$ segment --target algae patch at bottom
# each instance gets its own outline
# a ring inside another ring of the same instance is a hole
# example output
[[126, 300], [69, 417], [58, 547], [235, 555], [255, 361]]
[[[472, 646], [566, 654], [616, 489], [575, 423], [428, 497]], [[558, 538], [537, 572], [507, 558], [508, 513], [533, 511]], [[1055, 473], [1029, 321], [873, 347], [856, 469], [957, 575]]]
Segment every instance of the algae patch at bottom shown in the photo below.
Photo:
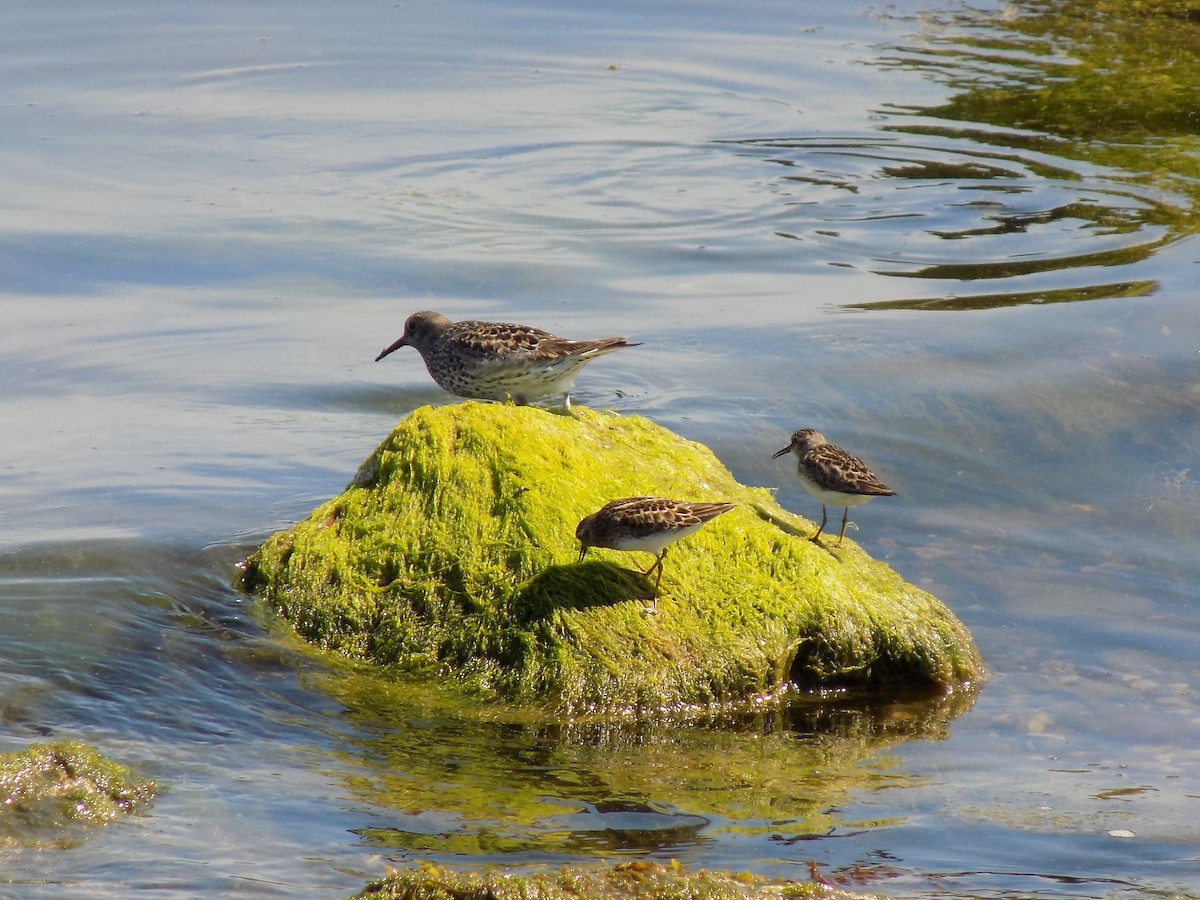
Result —
[[[569, 711], [638, 709], [738, 703], [771, 693], [789, 682], [805, 687], [896, 684], [949, 688], [981, 679], [982, 666], [969, 632], [943, 605], [847, 540], [838, 550], [806, 540], [814, 526], [780, 508], [769, 491], [740, 485], [709, 450], [643, 418], [575, 409], [566, 415], [511, 405], [468, 403], [414, 411], [368, 458], [344, 493], [315, 510], [306, 521], [273, 536], [247, 561], [243, 584], [265, 596], [310, 642], [399, 670], [454, 680], [484, 694], [519, 702], [547, 702]], [[580, 519], [616, 497], [653, 495], [691, 501], [733, 501], [738, 507], [669, 548], [655, 614], [646, 614], [649, 585], [636, 569], [652, 561], [648, 554], [596, 550], [580, 564], [574, 530]]]
[[809, 898], [825, 900], [867, 900], [878, 896], [845, 892], [817, 881], [803, 882], [772, 880], [750, 874], [700, 870], [689, 871], [678, 865], [639, 861], [604, 867], [590, 866], [563, 867], [555, 873], [515, 874], [496, 871], [481, 873], [458, 872], [427, 864], [412, 870], [390, 874], [387, 878], [369, 885], [357, 897], [384, 900], [573, 900], [604, 900], [608, 898], [690, 898], [694, 900], [767, 900], [771, 898]]
[[58, 841], [62, 829], [74, 824], [102, 824], [150, 803], [158, 790], [153, 782], [136, 778], [128, 767], [105, 758], [86, 744], [64, 741], [33, 745], [21, 751], [0, 753], [0, 845], [52, 845]]

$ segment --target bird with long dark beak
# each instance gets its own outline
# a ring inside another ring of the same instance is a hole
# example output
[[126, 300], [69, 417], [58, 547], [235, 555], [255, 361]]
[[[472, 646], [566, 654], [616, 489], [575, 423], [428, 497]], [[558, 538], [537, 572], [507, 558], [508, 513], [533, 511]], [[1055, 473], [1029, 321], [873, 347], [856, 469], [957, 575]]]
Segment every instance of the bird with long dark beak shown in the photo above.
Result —
[[656, 598], [668, 546], [700, 529], [705, 523], [735, 507], [734, 503], [718, 502], [693, 503], [655, 497], [630, 497], [609, 502], [596, 512], [582, 519], [576, 528], [576, 537], [582, 542], [578, 561], [582, 563], [589, 548], [595, 547], [627, 551], [642, 551], [656, 555], [655, 563], [643, 573], [648, 577], [657, 570], [653, 591]]
[[828, 441], [821, 433], [813, 429], [802, 429], [794, 433], [788, 446], [773, 454], [773, 458], [779, 458], [792, 451], [798, 458], [797, 473], [804, 488], [822, 504], [822, 522], [817, 532], [810, 540], [817, 542], [827, 523], [826, 504], [845, 507], [841, 528], [836, 546], [840, 546], [846, 529], [849, 508], [863, 504], [878, 496], [894, 496], [896, 492], [883, 483], [862, 460]]
[[401, 347], [410, 346], [418, 351], [434, 381], [447, 391], [468, 398], [497, 401], [511, 400], [519, 405], [547, 396], [561, 396], [563, 406], [570, 408], [570, 392], [576, 375], [591, 360], [619, 349], [638, 345], [621, 336], [591, 340], [569, 340], [536, 328], [508, 323], [473, 321], [453, 321], [435, 312], [422, 310], [407, 318], [402, 336], [378, 354], [377, 362]]

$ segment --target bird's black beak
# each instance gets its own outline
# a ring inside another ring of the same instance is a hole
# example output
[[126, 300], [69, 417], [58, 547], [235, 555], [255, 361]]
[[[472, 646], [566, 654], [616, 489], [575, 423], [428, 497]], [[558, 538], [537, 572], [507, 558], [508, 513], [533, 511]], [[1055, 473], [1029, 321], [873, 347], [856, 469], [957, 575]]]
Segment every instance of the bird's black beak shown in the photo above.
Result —
[[791, 451], [791, 444], [773, 454], [771, 459], [776, 459], [786, 454]]
[[390, 354], [394, 351], [402, 347], [407, 345], [406, 334], [398, 339], [378, 354], [374, 361], [379, 361]]

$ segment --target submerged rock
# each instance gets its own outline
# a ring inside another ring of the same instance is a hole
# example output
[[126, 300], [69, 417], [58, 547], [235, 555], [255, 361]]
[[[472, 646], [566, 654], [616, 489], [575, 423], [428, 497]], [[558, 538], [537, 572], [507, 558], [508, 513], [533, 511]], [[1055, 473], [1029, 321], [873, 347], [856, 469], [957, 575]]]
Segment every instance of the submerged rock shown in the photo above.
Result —
[[697, 900], [775, 900], [782, 897], [828, 900], [868, 900], [879, 895], [858, 894], [836, 889], [816, 879], [814, 863], [814, 881], [800, 882], [766, 879], [752, 874], [701, 870], [692, 872], [676, 864], [639, 861], [609, 866], [565, 866], [553, 873], [516, 874], [500, 871], [478, 873], [454, 871], [428, 864], [409, 871], [397, 872], [367, 886], [356, 898], [378, 898], [382, 900], [550, 900], [586, 900], [656, 898], [670, 897]]
[[[315, 510], [307, 520], [273, 536], [247, 561], [243, 585], [263, 593], [305, 638], [329, 649], [407, 672], [456, 681], [468, 688], [509, 701], [546, 702], [569, 712], [636, 710], [734, 704], [761, 698], [789, 684], [811, 687], [903, 685], [946, 690], [980, 680], [983, 668], [969, 632], [941, 603], [847, 540], [837, 551], [805, 539], [816, 527], [782, 509], [767, 490], [740, 485], [710, 451], [642, 418], [576, 409], [565, 415], [531, 407], [468, 403], [414, 411], [368, 458], [344, 493]], [[650, 555], [597, 550], [580, 564], [574, 532], [579, 520], [616, 497], [654, 495], [692, 501], [733, 501], [739, 506], [669, 549], [655, 615], [646, 614], [649, 585], [631, 566], [650, 564]]]
[[22, 751], [0, 754], [0, 845], [52, 845], [59, 842], [61, 829], [79, 823], [103, 823], [150, 803], [158, 790], [153, 782], [136, 778], [127, 767], [109, 760], [84, 743], [64, 741], [33, 745]]

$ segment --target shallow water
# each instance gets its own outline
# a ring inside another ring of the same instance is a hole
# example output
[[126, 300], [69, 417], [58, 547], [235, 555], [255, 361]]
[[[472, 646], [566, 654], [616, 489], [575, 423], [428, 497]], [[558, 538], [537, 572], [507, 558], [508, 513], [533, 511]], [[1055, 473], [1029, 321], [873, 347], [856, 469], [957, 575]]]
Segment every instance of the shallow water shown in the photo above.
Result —
[[[62, 850], [0, 848], [0, 894], [19, 896], [348, 895], [392, 867], [426, 859], [472, 867], [650, 856], [806, 879], [813, 860], [827, 877], [899, 896], [1135, 896], [1200, 889], [1200, 717], [1194, 700], [1199, 489], [1191, 467], [1199, 437], [1195, 212], [1186, 166], [1196, 127], [1179, 117], [1136, 126], [1068, 92], [1110, 30], [1084, 46], [1066, 14], [1051, 37], [1019, 25], [1022, 6], [942, 9], [914, 2], [860, 8], [769, 3], [511, 7], [458, 1], [302, 9], [275, 3], [27, 5], [10, 12], [2, 46], [0, 377], [0, 710], [4, 750], [45, 738], [82, 737], [165, 787], [147, 815], [68, 837]], [[533, 323], [573, 337], [626, 333], [644, 346], [597, 361], [580, 379], [575, 401], [646, 415], [713, 448], [742, 481], [779, 487], [782, 503], [810, 517], [818, 511], [777, 451], [796, 427], [813, 426], [865, 457], [901, 496], [855, 510], [856, 540], [946, 602], [973, 630], [992, 676], [978, 695], [944, 707], [919, 698], [863, 705], [855, 698], [737, 722], [552, 728], [446, 703], [435, 693], [384, 683], [308, 653], [270, 613], [229, 587], [239, 558], [340, 489], [393, 423], [419, 404], [448, 401], [409, 351], [371, 362], [415, 309]], [[1063, 90], [1059, 119], [1039, 122], [1022, 97]], [[1112, 38], [1140, 47], [1114, 20]]]

